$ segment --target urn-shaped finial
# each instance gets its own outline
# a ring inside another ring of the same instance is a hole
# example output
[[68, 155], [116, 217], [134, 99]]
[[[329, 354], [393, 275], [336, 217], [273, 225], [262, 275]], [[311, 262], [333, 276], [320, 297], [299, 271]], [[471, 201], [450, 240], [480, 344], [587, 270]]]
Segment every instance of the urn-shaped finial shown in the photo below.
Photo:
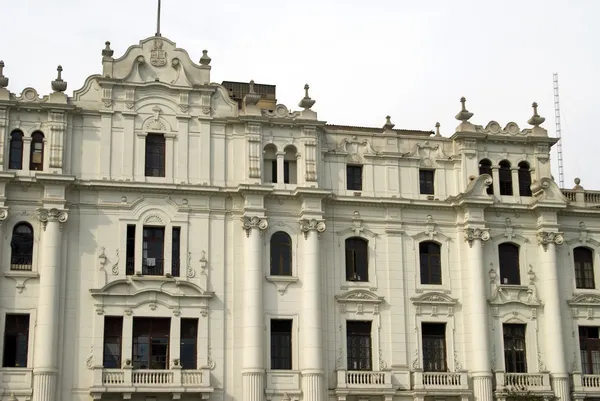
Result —
[[460, 112], [454, 117], [458, 120], [463, 122], [464, 123], [468, 121], [474, 114], [470, 112], [466, 109], [466, 99], [465, 97], [461, 97], [460, 101], [462, 106]]
[[0, 62], [0, 88], [6, 88], [8, 85], [9, 81], [8, 77], [4, 76], [3, 71], [5, 65], [3, 61], [1, 59]]
[[309, 85], [305, 84], [304, 88], [305, 92], [305, 94], [304, 98], [300, 101], [298, 105], [303, 108], [305, 109], [309, 109], [314, 105], [316, 101], [310, 98], [308, 91], [309, 89]]
[[64, 92], [67, 88], [67, 82], [62, 79], [62, 73], [63, 69], [61, 65], [60, 64], [57, 68], [57, 78], [51, 82], [51, 86], [54, 91], [57, 92]]
[[112, 57], [115, 51], [110, 48], [110, 41], [106, 41], [105, 43], [105, 47], [102, 51], [102, 56], [105, 57]]
[[435, 136], [437, 137], [441, 137], [440, 130], [441, 124], [438, 122], [437, 121], [435, 125], [436, 131], [435, 129], [436, 133]]
[[384, 130], [390, 130], [394, 128], [395, 124], [394, 125], [391, 121], [391, 116], [387, 115], [386, 117], [386, 121], [383, 127]]
[[200, 64], [206, 66], [210, 64], [211, 60], [211, 59], [207, 54], [207, 50], [203, 50], [202, 52], [203, 54], [201, 58], [200, 59]]
[[532, 105], [533, 111], [533, 115], [528, 121], [529, 124], [534, 126], [537, 127], [542, 124], [545, 120], [545, 118], [540, 116], [537, 109], [538, 105], [535, 101]]
[[244, 103], [247, 105], [255, 105], [260, 101], [261, 97], [261, 95], [256, 93], [254, 85], [255, 85], [254, 80], [249, 81], [249, 92], [248, 94], [244, 96]]

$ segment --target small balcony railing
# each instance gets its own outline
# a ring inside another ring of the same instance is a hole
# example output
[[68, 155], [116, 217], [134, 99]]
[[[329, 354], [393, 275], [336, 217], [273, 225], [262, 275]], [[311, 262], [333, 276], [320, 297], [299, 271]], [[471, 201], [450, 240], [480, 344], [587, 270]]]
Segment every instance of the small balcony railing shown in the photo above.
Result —
[[21, 254], [19, 255], [12, 255], [11, 260], [10, 271], [32, 271], [32, 254]]
[[387, 389], [392, 387], [391, 378], [391, 372], [387, 371], [350, 371], [338, 370], [337, 375], [337, 388], [339, 389], [343, 388], [352, 389]]
[[431, 390], [468, 390], [468, 381], [467, 372], [433, 372], [415, 371], [413, 374], [414, 389]]
[[210, 369], [193, 370], [171, 369], [157, 370], [159, 369], [133, 369], [129, 368], [121, 369], [105, 369], [100, 367], [94, 369], [94, 382], [90, 393], [152, 391], [163, 392], [168, 391], [177, 392], [202, 392], [213, 391], [210, 387]]
[[160, 276], [164, 275], [164, 258], [144, 258], [142, 261], [142, 275]]
[[573, 392], [592, 392], [596, 393], [600, 392], [600, 374], [583, 374], [580, 372], [575, 372], [572, 374], [573, 388]]
[[496, 372], [496, 377], [497, 389], [501, 391], [503, 390], [516, 391], [549, 391], [551, 390], [549, 373], [545, 372], [535, 373], [520, 373]]

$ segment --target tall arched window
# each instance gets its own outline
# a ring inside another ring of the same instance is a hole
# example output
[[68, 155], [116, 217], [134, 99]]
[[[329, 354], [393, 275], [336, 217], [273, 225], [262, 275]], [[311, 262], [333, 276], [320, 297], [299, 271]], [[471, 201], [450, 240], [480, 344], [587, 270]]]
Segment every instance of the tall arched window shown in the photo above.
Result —
[[346, 272], [346, 281], [368, 281], [368, 241], [358, 237], [347, 238], [345, 242]]
[[512, 176], [511, 169], [511, 165], [509, 161], [504, 160], [499, 163], [499, 179], [500, 195], [513, 195]]
[[270, 275], [287, 276], [292, 276], [292, 242], [290, 236], [284, 232], [280, 231], [273, 234], [270, 240]]
[[33, 244], [34, 240], [33, 235], [33, 229], [30, 224], [23, 222], [14, 226], [10, 245], [11, 245], [11, 270], [29, 271], [32, 269], [33, 249]]
[[583, 247], [576, 247], [573, 252], [576, 283], [576, 288], [587, 289], [594, 289], [595, 287], [593, 260], [593, 252], [589, 248]]
[[531, 187], [530, 189], [531, 183], [531, 176], [530, 167], [527, 162], [523, 161], [518, 164], [519, 170], [518, 169], [519, 188], [519, 192], [520, 196], [532, 196]]
[[520, 285], [519, 251], [518, 245], [511, 243], [503, 243], [498, 246], [499, 255], [501, 284], [512, 285]]
[[[494, 177], [493, 176], [491, 165], [491, 161], [487, 159], [484, 159], [480, 161], [479, 166], [479, 175], [486, 174], [490, 175], [490, 177]], [[493, 185], [491, 185], [487, 188], [487, 193], [490, 195], [494, 194], [493, 193]]]
[[9, 169], [22, 170], [23, 148], [23, 134], [20, 130], [16, 130], [11, 133], [10, 143], [9, 162]]
[[433, 284], [440, 285], [442, 284], [441, 265], [441, 248], [438, 243], [431, 241], [426, 241], [419, 244], [420, 264], [420, 272], [421, 284]]
[[39, 171], [43, 170], [44, 150], [44, 134], [38, 131], [32, 134], [30, 154], [30, 170], [35, 171]]

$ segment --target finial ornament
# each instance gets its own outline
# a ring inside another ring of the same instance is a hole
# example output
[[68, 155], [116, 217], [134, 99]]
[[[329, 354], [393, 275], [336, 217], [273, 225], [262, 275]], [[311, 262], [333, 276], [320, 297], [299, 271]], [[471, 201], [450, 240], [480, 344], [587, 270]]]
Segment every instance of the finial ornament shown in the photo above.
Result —
[[6, 88], [8, 85], [9, 81], [8, 77], [4, 76], [3, 71], [5, 65], [3, 61], [1, 59], [0, 62], [0, 88]]
[[440, 126], [442, 125], [438, 122], [436, 122], [435, 126], [436, 130], [436, 134], [434, 135], [437, 137], [441, 137], [440, 130]]
[[54, 91], [57, 92], [64, 92], [67, 88], [67, 82], [62, 80], [62, 73], [63, 69], [61, 65], [60, 64], [57, 68], [57, 78], [51, 82], [51, 86]]
[[462, 105], [462, 108], [460, 112], [455, 116], [456, 119], [463, 122], [464, 123], [468, 121], [474, 114], [470, 112], [466, 109], [466, 99], [465, 97], [461, 97], [460, 101]]
[[114, 52], [110, 47], [110, 41], [106, 41], [105, 43], [105, 47], [102, 51], [102, 56], [105, 57], [112, 57], [114, 53]]
[[580, 185], [581, 181], [578, 177], [574, 179], [575, 187], [572, 189], [577, 190], [583, 190], [584, 188]]
[[304, 88], [305, 92], [305, 94], [304, 98], [300, 101], [298, 105], [306, 110], [310, 109], [315, 103], [316, 101], [311, 99], [308, 92], [309, 88], [309, 84], [305, 84]]
[[394, 125], [391, 121], [391, 116], [387, 115], [386, 118], [386, 122], [383, 127], [384, 130], [390, 130], [394, 128], [395, 124]]
[[246, 105], [255, 105], [260, 101], [261, 97], [261, 95], [260, 95], [255, 92], [254, 81], [255, 80], [251, 80], [249, 83], [249, 93], [245, 96], [244, 97], [244, 101]]
[[533, 109], [533, 115], [528, 121], [529, 124], [534, 126], [537, 127], [542, 124], [545, 120], [545, 118], [540, 116], [537, 109], [538, 108], [538, 104], [534, 101], [532, 105]]
[[200, 59], [200, 64], [206, 66], [210, 64], [211, 60], [211, 59], [207, 54], [207, 50], [203, 50], [202, 52], [203, 54], [201, 58]]

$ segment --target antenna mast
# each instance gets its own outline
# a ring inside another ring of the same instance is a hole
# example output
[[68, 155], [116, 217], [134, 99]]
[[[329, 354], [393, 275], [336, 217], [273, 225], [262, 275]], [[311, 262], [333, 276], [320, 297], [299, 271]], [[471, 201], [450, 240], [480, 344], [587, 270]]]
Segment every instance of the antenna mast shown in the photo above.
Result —
[[553, 76], [554, 100], [555, 115], [556, 137], [558, 138], [557, 147], [557, 156], [558, 164], [559, 182], [560, 188], [564, 188], [564, 181], [563, 158], [562, 145], [561, 124], [560, 115], [559, 92], [558, 77], [558, 73], [554, 73]]

